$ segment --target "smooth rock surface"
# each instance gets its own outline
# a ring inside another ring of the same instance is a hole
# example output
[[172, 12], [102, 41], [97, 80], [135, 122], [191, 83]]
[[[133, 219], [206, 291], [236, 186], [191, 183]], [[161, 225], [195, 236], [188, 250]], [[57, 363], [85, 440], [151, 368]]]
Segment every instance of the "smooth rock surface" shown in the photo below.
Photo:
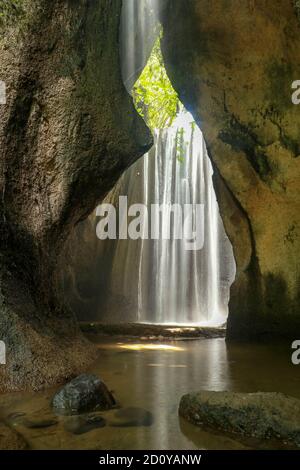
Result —
[[129, 407], [127, 408], [121, 409], [115, 412], [114, 416], [110, 422], [109, 421], [110, 426], [117, 427], [122, 427], [143, 426], [151, 426], [153, 423], [153, 417], [152, 413], [148, 411], [141, 408], [135, 407]]
[[71, 433], [77, 435], [85, 434], [95, 429], [101, 428], [105, 427], [106, 423], [105, 419], [103, 417], [95, 415], [86, 415], [84, 416], [73, 416], [66, 422], [64, 427], [66, 431]]
[[207, 426], [224, 432], [235, 433], [245, 436], [262, 439], [277, 438], [281, 440], [286, 441], [296, 446], [300, 447], [300, 400], [280, 393], [244, 393], [201, 391], [201, 392], [184, 395], [181, 400], [179, 407], [179, 414], [191, 422], [199, 426]]
[[114, 407], [115, 401], [112, 395], [103, 382], [97, 377], [93, 375], [83, 374], [74, 379], [57, 392], [53, 398], [52, 405], [55, 411], [60, 414], [71, 415], [94, 410], [106, 410]]

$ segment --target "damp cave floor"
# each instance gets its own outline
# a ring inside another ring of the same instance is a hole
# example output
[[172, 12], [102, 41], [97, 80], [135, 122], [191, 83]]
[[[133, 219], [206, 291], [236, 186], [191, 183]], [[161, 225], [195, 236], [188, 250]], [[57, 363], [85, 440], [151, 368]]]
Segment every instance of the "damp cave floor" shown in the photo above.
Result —
[[80, 322], [80, 328], [85, 335], [89, 336], [91, 340], [95, 337], [103, 336], [110, 337], [119, 337], [138, 338], [142, 340], [160, 341], [163, 339], [164, 341], [171, 340], [182, 340], [224, 338], [226, 335], [226, 326], [224, 325], [219, 327], [211, 326], [183, 325], [174, 325], [168, 324], [164, 325], [158, 324], [134, 323], [120, 323], [108, 324], [100, 322]]

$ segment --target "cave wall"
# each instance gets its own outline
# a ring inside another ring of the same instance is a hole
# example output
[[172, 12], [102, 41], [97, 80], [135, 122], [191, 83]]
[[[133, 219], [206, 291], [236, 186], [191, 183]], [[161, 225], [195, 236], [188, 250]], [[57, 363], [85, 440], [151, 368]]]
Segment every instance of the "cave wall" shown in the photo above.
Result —
[[18, 9], [10, 8], [9, 0], [5, 5], [6, 11], [0, 22], [0, 77], [7, 85], [7, 104], [0, 106], [0, 338], [7, 345], [7, 365], [0, 367], [0, 390], [37, 389], [65, 379], [81, 370], [96, 357], [94, 348], [85, 341], [80, 334], [73, 314], [64, 303], [61, 293], [60, 276], [65, 260], [64, 245], [75, 225], [86, 217], [108, 192], [125, 169], [151, 146], [153, 138], [136, 112], [122, 82], [119, 61], [119, 29], [121, 0], [100, 0], [93, 2], [86, 0], [24, 0]]
[[215, 170], [215, 184], [221, 212], [228, 235], [232, 242], [237, 263], [237, 277], [231, 291], [228, 337], [236, 339], [279, 336], [295, 338], [300, 330], [300, 269], [299, 265], [300, 245], [300, 171], [299, 108], [291, 103], [292, 82], [300, 78], [300, 24], [294, 0], [169, 0], [162, 8], [161, 17], [164, 28], [163, 52], [169, 76], [183, 103], [193, 114], [204, 133]]
[[[87, 219], [79, 223], [69, 238], [64, 254], [65, 262], [61, 280], [63, 288], [63, 295], [79, 321], [89, 322], [101, 321], [105, 324], [136, 322], [137, 300], [136, 292], [137, 288], [135, 276], [137, 270], [139, 241], [125, 240], [121, 241], [117, 239], [101, 241], [97, 238], [96, 231], [99, 220], [95, 210]], [[119, 202], [119, 194], [127, 195], [130, 201], [132, 190], [126, 183], [125, 177], [126, 171], [103, 201], [104, 204], [112, 204], [117, 210]], [[128, 171], [141, 167], [142, 159], [139, 159]], [[129, 253], [133, 253], [130, 258], [133, 262], [127, 270]], [[118, 250], [119, 242], [124, 249]], [[127, 278], [130, 273], [130, 280]]]

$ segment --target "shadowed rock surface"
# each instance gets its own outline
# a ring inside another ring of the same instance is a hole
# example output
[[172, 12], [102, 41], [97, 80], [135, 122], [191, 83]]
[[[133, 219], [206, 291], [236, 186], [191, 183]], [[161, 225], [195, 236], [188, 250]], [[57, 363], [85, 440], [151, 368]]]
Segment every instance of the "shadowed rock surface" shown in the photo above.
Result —
[[68, 419], [64, 426], [65, 430], [73, 434], [78, 435], [85, 434], [93, 430], [105, 427], [106, 423], [105, 419], [103, 417], [95, 415], [86, 415], [82, 416], [76, 416]]
[[83, 338], [72, 313], [64, 302], [59, 277], [64, 261], [64, 245], [74, 226], [87, 216], [112, 187], [124, 170], [151, 146], [151, 137], [143, 122], [136, 112], [122, 82], [119, 63], [119, 45], [118, 41], [121, 0], [101, 0], [94, 2], [84, 0], [68, 1], [24, 0], [18, 9], [7, 8], [7, 14], [0, 20], [0, 79], [6, 83], [7, 104], [0, 106], [0, 336], [7, 346], [7, 365], [0, 368], [0, 390], [39, 389], [64, 380], [81, 372], [96, 356], [95, 348]]
[[104, 383], [97, 377], [93, 375], [82, 374], [67, 384], [60, 390], [55, 395], [53, 398], [52, 403], [53, 408], [56, 413], [67, 415], [78, 414], [84, 412], [109, 409], [114, 407], [116, 403], [112, 395], [109, 391]]
[[168, 74], [181, 100], [192, 113], [203, 131], [215, 169], [215, 188], [226, 230], [232, 243], [237, 264], [237, 277], [231, 291], [228, 337], [240, 339], [264, 335], [294, 338], [295, 332], [300, 330], [300, 302], [299, 279], [300, 232], [299, 217], [300, 210], [299, 119], [299, 107], [292, 104], [292, 82], [300, 77], [300, 24], [294, 1], [278, 0], [229, 0], [225, 2], [206, 0], [170, 0], [162, 10], [162, 20], [164, 28], [163, 51]]
[[203, 391], [203, 392], [187, 394], [182, 397], [179, 407], [179, 414], [191, 422], [199, 426], [206, 426], [223, 431], [261, 439], [278, 438], [300, 447], [300, 400], [285, 395], [280, 393], [250, 393], [218, 392]]
[[148, 411], [141, 408], [133, 407], [129, 407], [127, 408], [121, 409], [115, 412], [113, 418], [109, 421], [109, 425], [113, 427], [122, 427], [143, 426], [150, 426], [153, 424], [154, 418], [151, 412]]
[[106, 324], [98, 322], [80, 322], [80, 327], [83, 332], [91, 337], [95, 336], [95, 337], [104, 335], [111, 336], [124, 336], [158, 340], [191, 339], [203, 339], [220, 338], [225, 337], [226, 331], [226, 327], [206, 327], [189, 326], [167, 325], [129, 323], [113, 324]]

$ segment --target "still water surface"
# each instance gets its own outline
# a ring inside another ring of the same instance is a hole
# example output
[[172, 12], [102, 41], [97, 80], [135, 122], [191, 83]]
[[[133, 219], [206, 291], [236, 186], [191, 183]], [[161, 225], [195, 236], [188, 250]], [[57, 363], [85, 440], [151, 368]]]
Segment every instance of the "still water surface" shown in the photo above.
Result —
[[[57, 417], [53, 413], [49, 404], [55, 390], [34, 394], [12, 394], [0, 397], [0, 407], [5, 420], [25, 437], [31, 448], [40, 449], [161, 449], [236, 449], [277, 447], [275, 443], [259, 443], [252, 440], [237, 441], [237, 437], [227, 436], [198, 428], [178, 417], [178, 406], [181, 396], [188, 392], [203, 390], [254, 392], [259, 391], [279, 391], [300, 398], [300, 367], [292, 366], [290, 358], [291, 352], [288, 345], [251, 345], [228, 344], [222, 339], [175, 341], [162, 343], [110, 338], [99, 340], [100, 358], [91, 370], [102, 378], [114, 394], [126, 418], [123, 425], [116, 425], [115, 420], [116, 409], [96, 414], [106, 420], [106, 426], [87, 432], [75, 426], [77, 418]], [[126, 421], [134, 421], [136, 412], [127, 408], [142, 408], [148, 417], [145, 421], [135, 425], [126, 425]], [[81, 432], [81, 434], [72, 432], [75, 428]], [[38, 423], [39, 427], [32, 426], [32, 423]]]

